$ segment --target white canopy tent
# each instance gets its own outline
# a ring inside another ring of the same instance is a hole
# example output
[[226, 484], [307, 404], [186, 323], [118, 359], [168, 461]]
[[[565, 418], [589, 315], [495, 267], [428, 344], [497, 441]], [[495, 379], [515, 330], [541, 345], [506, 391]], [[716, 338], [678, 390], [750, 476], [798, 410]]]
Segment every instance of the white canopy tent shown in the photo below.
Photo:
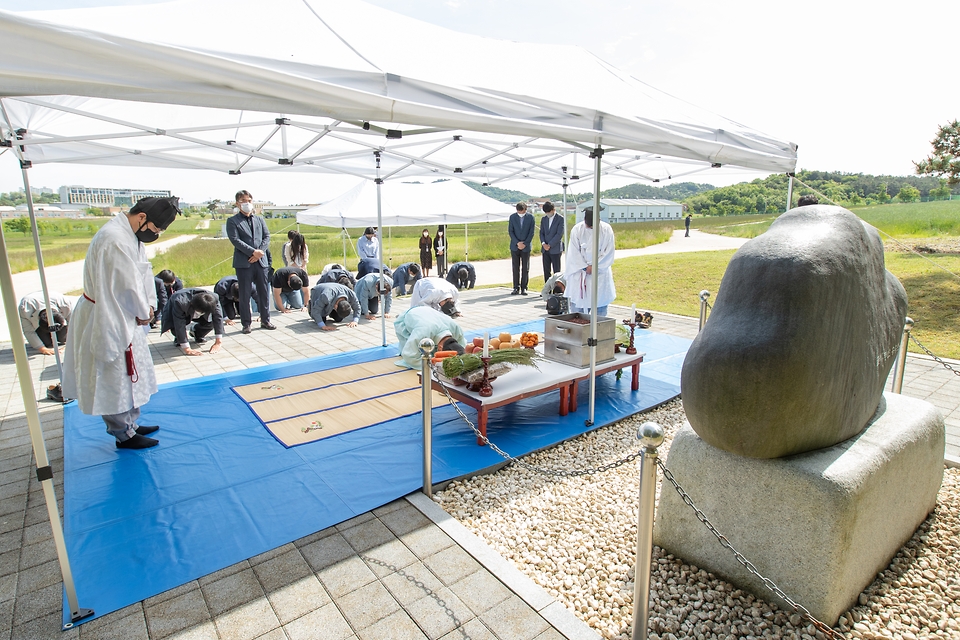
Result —
[[[272, 0], [183, 0], [165, 4], [23, 13], [0, 12], [0, 110], [0, 146], [20, 160], [27, 195], [30, 166], [55, 162], [219, 170], [233, 174], [278, 170], [334, 172], [382, 181], [413, 175], [470, 178], [490, 185], [518, 177], [538, 178], [566, 189], [569, 182], [593, 177], [595, 200], [599, 200], [599, 175], [610, 174], [656, 182], [729, 165], [769, 172], [793, 172], [796, 162], [796, 145], [766, 135], [662, 93], [576, 47], [496, 41], [436, 27], [354, 0]], [[51, 519], [72, 620], [90, 615], [77, 604], [23, 343], [14, 340], [14, 351], [37, 463]], [[9, 326], [17, 326], [16, 305], [4, 243], [0, 242], [0, 282]], [[557, 90], [576, 76], [582, 85], [576, 93], [557, 97]], [[593, 421], [595, 387], [591, 376], [589, 423]], [[34, 210], [29, 206], [42, 271]]]

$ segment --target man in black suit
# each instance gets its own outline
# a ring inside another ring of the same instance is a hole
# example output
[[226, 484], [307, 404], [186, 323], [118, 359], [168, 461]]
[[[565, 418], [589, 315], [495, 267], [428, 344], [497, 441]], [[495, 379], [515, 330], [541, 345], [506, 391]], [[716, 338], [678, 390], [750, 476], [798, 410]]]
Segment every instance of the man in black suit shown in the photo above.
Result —
[[557, 273], [561, 271], [561, 254], [563, 249], [564, 227], [564, 217], [556, 215], [554, 205], [550, 202], [546, 202], [542, 208], [545, 215], [541, 218], [539, 237], [541, 243], [542, 259], [545, 283], [551, 277], [552, 273]]
[[[270, 233], [263, 218], [255, 214], [251, 194], [245, 190], [236, 193], [236, 207], [238, 212], [226, 221], [227, 235], [234, 247], [233, 266], [236, 270], [239, 286], [240, 301], [250, 299], [254, 283], [256, 287], [256, 301], [261, 319], [261, 328], [271, 330], [277, 327], [270, 322], [269, 294], [271, 286], [267, 279], [268, 262], [267, 253], [269, 246]], [[252, 314], [248, 305], [242, 304], [239, 310], [243, 334], [251, 333]]]
[[186, 288], [175, 293], [164, 308], [161, 325], [161, 334], [171, 331], [174, 335], [175, 343], [185, 355], [194, 356], [202, 355], [202, 350], [190, 348], [187, 333], [188, 326], [193, 325], [190, 335], [200, 346], [207, 341], [206, 337], [212, 330], [216, 339], [208, 351], [212, 354], [218, 352], [222, 346], [223, 326], [222, 311], [217, 296], [210, 292], [199, 288]]
[[516, 205], [516, 213], [511, 214], [508, 224], [508, 230], [511, 243], [510, 247], [511, 251], [513, 276], [513, 288], [512, 295], [522, 294], [526, 296], [529, 276], [529, 262], [531, 247], [535, 229], [535, 224], [532, 214], [526, 214], [526, 204], [521, 202]]

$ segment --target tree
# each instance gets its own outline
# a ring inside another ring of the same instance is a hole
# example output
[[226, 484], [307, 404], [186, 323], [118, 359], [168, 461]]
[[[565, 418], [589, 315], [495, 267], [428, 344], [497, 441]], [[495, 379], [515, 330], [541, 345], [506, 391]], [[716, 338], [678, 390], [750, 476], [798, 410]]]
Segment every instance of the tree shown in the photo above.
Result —
[[222, 202], [220, 199], [212, 199], [207, 206], [207, 208], [211, 213], [212, 219], [217, 219], [217, 211]]
[[960, 121], [956, 120], [939, 127], [936, 137], [931, 143], [933, 147], [933, 153], [922, 161], [914, 163], [917, 173], [923, 175], [930, 174], [947, 178], [947, 183], [952, 187], [960, 185]]
[[931, 189], [929, 193], [931, 198], [938, 200], [950, 199], [951, 194], [951, 190], [946, 180], [941, 178], [939, 187]]
[[31, 231], [31, 225], [29, 220], [26, 216], [22, 216], [4, 221], [4, 228], [13, 233], [15, 231], [23, 233], [25, 235]]
[[896, 197], [902, 202], [914, 202], [920, 198], [920, 191], [916, 188], [906, 184], [900, 187], [900, 189]]
[[876, 200], [881, 204], [885, 204], [890, 201], [890, 197], [887, 191], [887, 182], [882, 182], [877, 186]]

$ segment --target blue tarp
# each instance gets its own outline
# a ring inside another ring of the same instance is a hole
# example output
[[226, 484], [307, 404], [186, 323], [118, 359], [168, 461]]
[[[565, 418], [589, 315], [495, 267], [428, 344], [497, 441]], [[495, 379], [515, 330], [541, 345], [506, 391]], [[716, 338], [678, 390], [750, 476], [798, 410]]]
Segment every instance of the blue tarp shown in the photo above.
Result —
[[[64, 409], [64, 530], [80, 605], [104, 615], [381, 506], [422, 487], [422, 422], [420, 413], [288, 449], [275, 439], [231, 388], [399, 355], [396, 344], [162, 385], [142, 411], [143, 424], [161, 424], [159, 447], [137, 452], [117, 450], [99, 417], [83, 415], [74, 401]], [[629, 369], [618, 382], [613, 372], [598, 378], [594, 429], [669, 400], [679, 394], [680, 369], [690, 340], [639, 330], [635, 346], [646, 354], [638, 392], [631, 391]], [[559, 417], [557, 391], [490, 411], [487, 436], [511, 455], [520, 455], [560, 442], [590, 430], [583, 425], [588, 413], [588, 385], [581, 384], [577, 412]], [[477, 446], [475, 437], [450, 405], [433, 409], [433, 483], [471, 474], [503, 461], [491, 448]], [[517, 332], [543, 327], [540, 320], [490, 330]], [[64, 602], [64, 620], [69, 622], [69, 608]], [[476, 412], [465, 407], [465, 413], [474, 420]]]

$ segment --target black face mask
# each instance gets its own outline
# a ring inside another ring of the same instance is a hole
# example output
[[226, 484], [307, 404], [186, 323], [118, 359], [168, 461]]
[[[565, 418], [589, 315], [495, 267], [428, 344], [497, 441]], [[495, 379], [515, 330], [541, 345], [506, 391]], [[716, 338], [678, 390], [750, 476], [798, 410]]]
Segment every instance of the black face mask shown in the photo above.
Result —
[[441, 311], [447, 315], [451, 317], [456, 317], [457, 313], [456, 309], [455, 304], [452, 300], [448, 300], [440, 305]]
[[160, 236], [160, 234], [145, 227], [147, 223], [146, 220], [135, 233], [136, 236], [141, 243], [151, 243], [157, 240]]

